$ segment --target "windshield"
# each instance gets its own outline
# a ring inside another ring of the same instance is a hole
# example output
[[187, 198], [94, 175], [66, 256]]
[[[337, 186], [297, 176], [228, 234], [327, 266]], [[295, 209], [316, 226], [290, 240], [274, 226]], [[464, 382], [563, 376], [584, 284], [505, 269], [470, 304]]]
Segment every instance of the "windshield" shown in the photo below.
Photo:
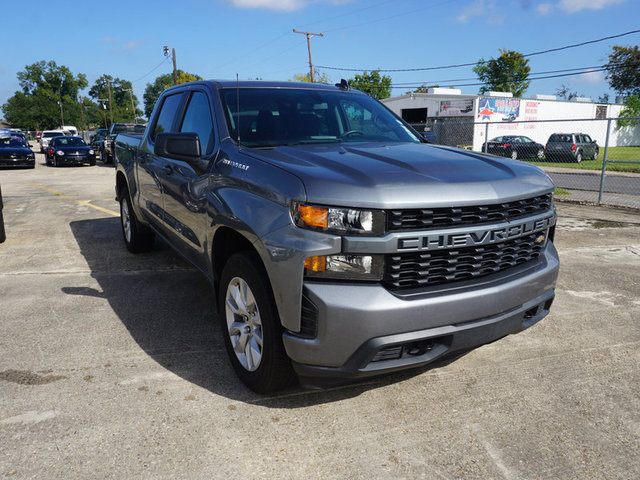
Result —
[[56, 146], [73, 146], [71, 147], [80, 146], [86, 146], [85, 142], [81, 138], [77, 137], [62, 137], [55, 140], [54, 139], [55, 145]]
[[42, 135], [43, 138], [50, 138], [64, 135], [63, 132], [44, 132]]
[[4, 138], [0, 139], [0, 148], [19, 148], [23, 147], [26, 148], [26, 144], [24, 140], [18, 137], [13, 137], [9, 138]]
[[250, 88], [240, 88], [239, 113], [236, 88], [221, 89], [230, 135], [236, 140], [240, 131], [240, 143], [248, 147], [273, 147], [283, 145], [354, 142], [407, 142], [420, 143], [419, 139], [398, 119], [376, 101], [365, 95], [340, 91], [307, 90], [302, 89]]
[[124, 124], [122, 125], [114, 125], [113, 130], [113, 134], [124, 133], [140, 135], [144, 134], [145, 129], [145, 125], [129, 124]]

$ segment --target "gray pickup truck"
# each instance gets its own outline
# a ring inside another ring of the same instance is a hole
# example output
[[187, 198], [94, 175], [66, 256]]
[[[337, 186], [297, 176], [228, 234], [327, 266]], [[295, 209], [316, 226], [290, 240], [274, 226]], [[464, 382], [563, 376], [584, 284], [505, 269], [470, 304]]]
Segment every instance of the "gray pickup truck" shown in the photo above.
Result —
[[427, 364], [446, 355], [464, 351], [530, 327], [549, 313], [560, 263], [553, 242], [556, 218], [552, 182], [541, 170], [528, 164], [423, 142], [418, 133], [374, 99], [345, 85], [219, 81], [202, 81], [175, 86], [162, 92], [142, 138], [120, 134], [116, 139], [116, 191], [120, 206], [124, 242], [131, 253], [149, 251], [158, 235], [212, 281], [223, 336], [233, 368], [244, 383], [258, 393], [281, 389], [298, 380], [307, 385], [329, 385]]

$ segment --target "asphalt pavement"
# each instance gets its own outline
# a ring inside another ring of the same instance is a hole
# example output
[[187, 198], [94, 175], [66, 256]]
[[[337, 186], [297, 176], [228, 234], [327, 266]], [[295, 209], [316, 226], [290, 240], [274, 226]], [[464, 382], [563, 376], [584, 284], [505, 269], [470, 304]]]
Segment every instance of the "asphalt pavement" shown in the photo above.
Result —
[[123, 247], [114, 192], [114, 169], [107, 166], [51, 168], [38, 153], [35, 170], [0, 171], [7, 239], [0, 247], [0, 478], [34, 479], [99, 478], [277, 479], [640, 479], [640, 211], [560, 203], [556, 242], [561, 256], [561, 272], [552, 314], [530, 329], [475, 350], [454, 361], [341, 388], [319, 391], [296, 388], [269, 397], [252, 393], [237, 380], [229, 364], [213, 310], [211, 289], [205, 279], [160, 242], [151, 253], [134, 256]]

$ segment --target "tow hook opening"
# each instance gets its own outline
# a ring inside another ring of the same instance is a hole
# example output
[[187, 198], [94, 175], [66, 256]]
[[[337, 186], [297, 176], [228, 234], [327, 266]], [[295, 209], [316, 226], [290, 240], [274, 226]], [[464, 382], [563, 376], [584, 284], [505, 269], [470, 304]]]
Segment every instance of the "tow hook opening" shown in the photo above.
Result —
[[413, 356], [419, 356], [424, 354], [430, 351], [434, 348], [434, 342], [431, 340], [426, 340], [422, 341], [414, 342], [408, 344], [404, 347], [406, 355]]
[[524, 319], [527, 320], [531, 319], [532, 318], [537, 314], [538, 310], [538, 306], [536, 306], [526, 311], [524, 315]]

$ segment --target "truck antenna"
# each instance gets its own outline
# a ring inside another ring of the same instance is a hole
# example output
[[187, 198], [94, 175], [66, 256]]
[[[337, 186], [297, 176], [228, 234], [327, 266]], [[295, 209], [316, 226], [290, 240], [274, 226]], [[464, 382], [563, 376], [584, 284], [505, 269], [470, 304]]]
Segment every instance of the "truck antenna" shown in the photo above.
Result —
[[236, 100], [237, 106], [236, 104], [237, 110], [236, 114], [237, 118], [236, 122], [237, 124], [236, 126], [237, 130], [237, 140], [239, 147], [240, 145], [240, 113], [239, 106], [240, 108], [239, 95], [239, 77], [237, 72], [236, 77]]

